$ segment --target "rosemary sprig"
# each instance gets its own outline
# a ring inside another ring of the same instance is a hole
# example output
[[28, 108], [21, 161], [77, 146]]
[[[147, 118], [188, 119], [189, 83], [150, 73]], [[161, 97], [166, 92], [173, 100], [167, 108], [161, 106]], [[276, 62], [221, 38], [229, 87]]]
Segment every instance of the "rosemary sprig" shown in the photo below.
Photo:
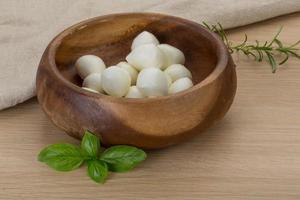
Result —
[[[203, 25], [207, 27], [209, 30], [214, 32], [218, 34], [228, 48], [230, 53], [237, 53], [241, 52], [247, 56], [252, 56], [256, 61], [261, 62], [265, 59], [270, 63], [273, 73], [275, 73], [279, 65], [283, 64], [288, 60], [290, 56], [296, 57], [296, 58], [300, 59], [300, 55], [298, 52], [299, 49], [295, 47], [300, 44], [300, 40], [291, 45], [284, 45], [278, 37], [282, 30], [282, 26], [278, 31], [272, 39], [271, 41], [260, 42], [257, 40], [253, 43], [249, 43], [248, 40], [247, 34], [245, 34], [244, 41], [239, 44], [233, 44], [233, 42], [229, 40], [221, 24], [219, 23], [216, 25], [210, 25], [203, 21]], [[283, 60], [279, 61], [278, 60], [275, 55], [283, 55], [285, 56]]]

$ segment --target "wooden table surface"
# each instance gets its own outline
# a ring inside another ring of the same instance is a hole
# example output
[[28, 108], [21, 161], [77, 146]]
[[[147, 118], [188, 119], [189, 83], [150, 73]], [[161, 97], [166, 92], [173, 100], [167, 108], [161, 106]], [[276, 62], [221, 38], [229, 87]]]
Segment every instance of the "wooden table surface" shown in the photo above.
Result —
[[[170, 199], [177, 200], [181, 199], [240, 200], [250, 199], [275, 200], [300, 199], [300, 60], [292, 59], [275, 74], [272, 74], [269, 65], [265, 63], [258, 64], [241, 56], [233, 56], [237, 65], [238, 87], [236, 98], [232, 107], [224, 119], [215, 126], [188, 141], [173, 147], [161, 150], [148, 152], [148, 159], [132, 172], [119, 174], [111, 174], [105, 185], [97, 185], [86, 176], [86, 167], [67, 173], [55, 172], [43, 164], [38, 162], [36, 158], [40, 149], [51, 143], [62, 142], [78, 143], [51, 124], [39, 107], [36, 98], [15, 107], [0, 112], [0, 200], [20, 199], [24, 200], [93, 199], [124, 199], [128, 200], [161, 199]], [[284, 24], [284, 30], [281, 35], [281, 39], [290, 43], [300, 38], [300, 13], [281, 17], [229, 31], [232, 41], [241, 41], [246, 31], [250, 40], [256, 39], [261, 40], [270, 39], [280, 26]]]

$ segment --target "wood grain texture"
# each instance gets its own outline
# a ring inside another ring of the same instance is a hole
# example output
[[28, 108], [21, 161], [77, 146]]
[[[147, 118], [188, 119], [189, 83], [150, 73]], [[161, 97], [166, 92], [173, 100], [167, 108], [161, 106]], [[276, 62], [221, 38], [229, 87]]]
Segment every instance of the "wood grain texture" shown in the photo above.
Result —
[[[98, 135], [106, 146], [110, 145], [125, 144], [151, 149], [156, 149], [179, 143], [199, 133], [222, 118], [231, 106], [236, 90], [236, 77], [235, 66], [227, 49], [219, 37], [198, 24], [188, 20], [167, 15], [148, 13], [129, 13], [125, 14], [115, 14], [97, 17], [77, 24], [60, 33], [48, 46], [42, 57], [37, 74], [37, 95], [40, 105], [53, 123], [73, 137], [82, 138], [85, 130], [89, 130]], [[194, 85], [192, 88], [176, 94], [161, 97], [137, 99], [118, 98], [102, 94], [97, 94], [81, 89], [82, 82], [76, 72], [74, 64], [80, 56], [92, 54], [99, 56], [103, 59], [107, 66], [113, 65], [125, 59], [126, 55], [129, 54], [132, 41], [139, 33], [146, 30], [156, 35], [160, 42], [170, 44], [182, 50], [186, 58], [185, 66], [192, 72]]]
[[[7, 200], [21, 199], [26, 200], [51, 200], [66, 199], [74, 200], [93, 199], [129, 200], [136, 199], [143, 200], [154, 199], [163, 200], [167, 199], [180, 200], [204, 200], [208, 199], [219, 200], [300, 200], [300, 73], [299, 60], [292, 59], [274, 75], [267, 63], [257, 64], [241, 56], [233, 58], [237, 64], [238, 84], [237, 96], [231, 109], [222, 121], [205, 132], [184, 143], [166, 149], [149, 152], [149, 158], [132, 172], [120, 174], [111, 174], [107, 182], [103, 185], [98, 185], [89, 180], [84, 167], [76, 171], [68, 173], [61, 173], [53, 171], [46, 166], [36, 161], [36, 156], [40, 149], [49, 144], [57, 142], [68, 142], [77, 143], [79, 142], [64, 134], [50, 123], [39, 107], [35, 99], [13, 108], [0, 112], [0, 179], [0, 199]], [[300, 38], [300, 13], [299, 13], [236, 29], [230, 31], [230, 38], [236, 41], [242, 40], [244, 31], [248, 33], [250, 39], [268, 39], [275, 33], [280, 25], [284, 25], [284, 30], [280, 38], [291, 43]]]

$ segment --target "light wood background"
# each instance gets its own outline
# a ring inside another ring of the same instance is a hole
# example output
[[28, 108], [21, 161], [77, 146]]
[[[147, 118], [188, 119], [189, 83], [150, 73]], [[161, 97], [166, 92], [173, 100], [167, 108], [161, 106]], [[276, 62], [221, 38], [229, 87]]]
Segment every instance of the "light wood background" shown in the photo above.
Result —
[[[39, 150], [49, 144], [59, 142], [78, 143], [51, 124], [38, 106], [36, 99], [31, 100], [16, 107], [5, 110], [0, 113], [0, 200], [20, 199], [24, 200], [93, 199], [109, 199], [142, 200], [147, 199], [200, 200], [204, 199], [217, 200], [225, 199], [232, 200], [238, 199], [243, 200], [248, 199], [275, 200], [300, 199], [300, 60], [292, 59], [275, 74], [272, 74], [269, 65], [265, 63], [258, 64], [241, 56], [233, 56], [237, 65], [238, 85], [237, 94], [232, 108], [223, 120], [214, 127], [184, 143], [167, 149], [149, 152], [149, 158], [132, 172], [119, 174], [111, 174], [105, 185], [97, 185], [86, 176], [86, 167], [82, 168], [73, 172], [65, 173], [56, 172], [36, 160]], [[242, 41], [243, 33], [247, 32], [250, 40], [256, 39], [261, 40], [270, 39], [280, 26], [285, 25], [280, 38], [286, 42], [291, 43], [300, 38], [300, 13], [296, 13], [229, 31], [232, 41]]]

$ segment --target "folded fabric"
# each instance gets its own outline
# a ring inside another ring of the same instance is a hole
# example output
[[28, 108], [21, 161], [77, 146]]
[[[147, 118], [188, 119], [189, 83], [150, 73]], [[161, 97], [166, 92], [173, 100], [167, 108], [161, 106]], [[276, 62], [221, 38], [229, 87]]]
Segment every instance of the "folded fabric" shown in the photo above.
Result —
[[262, 1], [240, 0], [220, 0], [216, 1], [206, 0], [153, 0], [149, 1], [135, 0], [66, 0], [52, 1], [30, 0], [10, 0], [8, 1], [0, 1], [0, 52], [1, 56], [0, 63], [0, 110], [15, 105], [28, 99], [35, 95], [35, 81], [36, 71], [42, 54], [47, 45], [54, 36], [69, 26], [75, 23], [85, 19], [101, 15], [120, 12], [156, 12], [174, 15], [192, 20], [200, 23], [206, 21], [211, 23], [220, 22], [227, 28], [234, 27], [251, 23], [287, 13], [295, 12], [300, 10], [300, 0], [266, 0]]

